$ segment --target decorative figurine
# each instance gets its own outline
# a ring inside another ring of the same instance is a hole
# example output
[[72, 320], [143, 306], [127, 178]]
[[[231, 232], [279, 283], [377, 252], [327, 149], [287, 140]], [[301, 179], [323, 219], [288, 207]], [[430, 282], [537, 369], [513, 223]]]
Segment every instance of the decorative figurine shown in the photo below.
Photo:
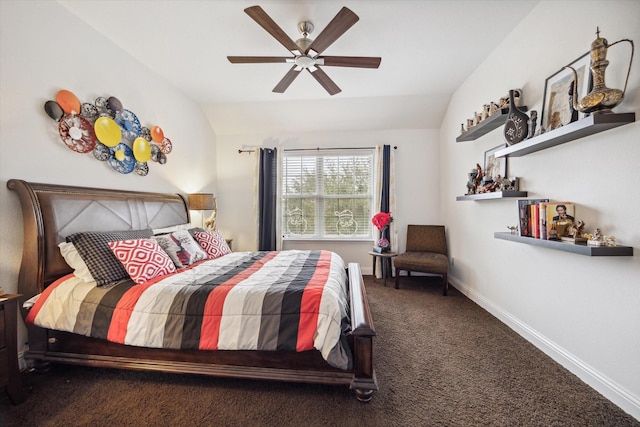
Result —
[[472, 127], [473, 129], [474, 123], [473, 119], [467, 119], [467, 130], [470, 130]]
[[472, 195], [477, 193], [481, 183], [483, 177], [481, 165], [476, 164], [476, 168], [471, 170], [468, 174], [468, 180], [466, 185], [467, 187], [467, 191], [466, 195]]
[[488, 118], [490, 115], [490, 106], [489, 104], [485, 104], [483, 107], [482, 119], [484, 120]]
[[602, 234], [600, 229], [596, 228], [592, 234], [588, 236], [587, 245], [594, 246], [605, 246], [606, 244], [604, 240], [604, 236]]
[[468, 174], [468, 180], [466, 185], [467, 189], [467, 191], [466, 195], [470, 195], [475, 194], [475, 188], [476, 190], [475, 182], [477, 175], [477, 169], [471, 169], [471, 170]]
[[561, 240], [565, 242], [578, 243], [584, 243], [588, 240], [584, 237], [582, 237], [582, 231], [585, 225], [584, 221], [578, 221], [574, 223], [572, 221], [564, 227], [563, 232], [560, 237]]
[[496, 190], [499, 191], [514, 191], [515, 185], [512, 181], [507, 178], [502, 178], [499, 174], [496, 180], [497, 186]]
[[614, 247], [617, 246], [616, 240], [615, 236], [607, 236], [603, 235], [600, 229], [596, 228], [592, 234], [586, 235], [587, 239], [587, 245], [594, 246], [610, 246]]
[[530, 114], [528, 135], [529, 134], [528, 138], [532, 138], [536, 133], [537, 119], [537, 111], [535, 110], [531, 110]]
[[514, 235], [517, 234], [518, 228], [517, 224], [516, 226], [507, 226], [507, 227], [510, 231], [510, 233]]
[[476, 192], [481, 183], [483, 175], [482, 167], [478, 164], [476, 164], [476, 170], [477, 172], [475, 180], [475, 184]]

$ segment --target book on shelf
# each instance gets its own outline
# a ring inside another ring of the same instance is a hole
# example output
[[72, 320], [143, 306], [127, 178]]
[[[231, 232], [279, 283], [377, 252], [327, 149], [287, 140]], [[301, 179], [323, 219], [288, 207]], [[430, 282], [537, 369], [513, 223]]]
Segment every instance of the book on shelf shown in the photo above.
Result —
[[541, 202], [539, 205], [539, 238], [543, 240], [547, 240], [547, 221], [546, 217], [547, 211], [547, 206], [549, 202]]
[[567, 226], [575, 222], [575, 204], [571, 202], [561, 201], [554, 201], [546, 204], [546, 216], [547, 240], [560, 240], [561, 237], [565, 235], [565, 230]]
[[548, 202], [550, 199], [520, 199], [518, 202], [519, 226], [520, 236], [529, 237], [535, 237], [537, 232], [539, 237], [538, 221], [534, 220], [534, 216], [538, 219], [538, 207], [541, 202]]

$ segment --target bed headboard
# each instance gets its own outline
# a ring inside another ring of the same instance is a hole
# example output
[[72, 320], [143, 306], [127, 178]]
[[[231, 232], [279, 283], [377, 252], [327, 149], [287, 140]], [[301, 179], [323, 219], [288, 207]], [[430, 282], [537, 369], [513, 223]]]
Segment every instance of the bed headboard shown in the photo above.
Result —
[[60, 277], [71, 272], [59, 251], [58, 244], [64, 241], [66, 236], [81, 231], [118, 231], [153, 228], [159, 228], [190, 222], [188, 206], [184, 197], [179, 194], [168, 194], [32, 183], [21, 180], [12, 179], [7, 182], [7, 188], [17, 193], [21, 204], [24, 228], [23, 256], [19, 276], [18, 291], [28, 298], [42, 292], [45, 287]]

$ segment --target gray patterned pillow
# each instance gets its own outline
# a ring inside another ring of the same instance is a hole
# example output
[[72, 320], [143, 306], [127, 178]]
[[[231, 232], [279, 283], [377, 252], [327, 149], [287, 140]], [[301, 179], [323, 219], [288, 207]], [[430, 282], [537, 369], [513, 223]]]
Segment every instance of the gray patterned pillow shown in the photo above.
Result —
[[116, 257], [108, 246], [108, 242], [113, 241], [130, 240], [148, 238], [152, 236], [152, 230], [149, 229], [145, 230], [136, 230], [109, 232], [79, 232], [66, 237], [66, 241], [73, 243], [81, 257], [84, 261], [96, 282], [97, 286], [104, 286], [130, 277], [120, 261]]
[[156, 240], [162, 248], [167, 253], [174, 263], [176, 268], [180, 269], [188, 266], [196, 262], [208, 259], [208, 255], [193, 238], [189, 231], [185, 230], [180, 230], [172, 233], [152, 236]]

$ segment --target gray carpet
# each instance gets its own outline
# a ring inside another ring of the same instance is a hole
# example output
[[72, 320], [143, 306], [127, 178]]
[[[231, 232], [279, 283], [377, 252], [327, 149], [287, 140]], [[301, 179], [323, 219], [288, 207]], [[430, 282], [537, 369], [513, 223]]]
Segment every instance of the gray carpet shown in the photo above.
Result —
[[396, 290], [390, 282], [386, 287], [366, 276], [367, 288], [377, 331], [375, 361], [380, 389], [369, 404], [359, 403], [346, 387], [281, 383], [64, 366], [55, 366], [46, 374], [29, 373], [23, 377], [29, 400], [14, 407], [5, 395], [0, 396], [0, 426], [277, 426], [626, 426], [640, 426], [639, 422], [603, 397], [456, 290], [451, 288], [449, 297], [443, 297], [438, 281], [422, 277], [402, 278], [402, 289]]

